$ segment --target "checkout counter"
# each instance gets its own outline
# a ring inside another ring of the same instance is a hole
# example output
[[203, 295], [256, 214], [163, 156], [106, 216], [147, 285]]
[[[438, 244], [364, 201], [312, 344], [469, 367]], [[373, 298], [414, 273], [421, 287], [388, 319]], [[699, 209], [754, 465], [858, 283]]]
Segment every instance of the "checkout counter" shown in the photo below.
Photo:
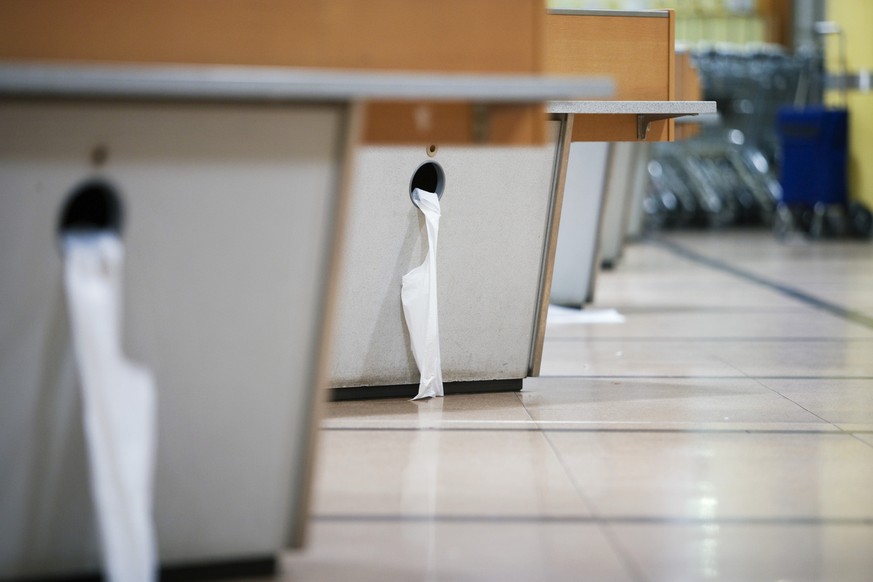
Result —
[[715, 103], [699, 101], [699, 97], [680, 90], [693, 82], [676, 56], [674, 44], [674, 12], [665, 10], [627, 11], [559, 9], [550, 11], [547, 20], [546, 70], [551, 73], [594, 75], [609, 72], [616, 83], [616, 94], [613, 99], [589, 102], [552, 103], [548, 111], [565, 119], [575, 117], [563, 192], [561, 226], [559, 230], [550, 297], [554, 304], [581, 307], [592, 299], [596, 274], [601, 264], [610, 266], [618, 262], [629, 225], [639, 221], [634, 215], [646, 180], [647, 143], [673, 140], [676, 136], [673, 119], [715, 113]]
[[[121, 234], [125, 250], [121, 350], [153, 371], [157, 387], [157, 441], [154, 510], [161, 568], [178, 576], [265, 574], [274, 570], [276, 551], [303, 544], [320, 403], [335, 370], [330, 357], [331, 329], [336, 329], [342, 355], [342, 334], [356, 323], [345, 319], [341, 289], [366, 289], [366, 279], [357, 280], [360, 223], [373, 216], [392, 226], [378, 237], [396, 248], [371, 266], [396, 270], [419, 226], [408, 193], [409, 181], [421, 161], [436, 160], [445, 172], [446, 227], [444, 257], [469, 253], [490, 265], [473, 280], [454, 282], [466, 294], [509, 259], [501, 242], [520, 235], [527, 243], [545, 235], [511, 230], [493, 240], [450, 235], [473, 224], [523, 218], [511, 203], [527, 186], [543, 194], [536, 202], [542, 222], [553, 212], [548, 190], [553, 167], [542, 102], [610, 94], [608, 81], [544, 78], [536, 57], [541, 3], [456, 0], [433, 4], [329, 0], [316, 3], [273, 0], [119, 3], [100, 0], [6, 1], [0, 9], [0, 273], [0, 365], [3, 489], [0, 505], [0, 578], [78, 576], [97, 572], [100, 562], [75, 361], [63, 293], [63, 260], [58, 241], [65, 224], [63, 208], [89, 184], [99, 184], [123, 219], [110, 226]], [[479, 198], [480, 187], [496, 177], [466, 164], [520, 163], [530, 153], [538, 158], [534, 171], [521, 170], [517, 189]], [[499, 300], [492, 316], [522, 308], [532, 317], [540, 276], [542, 246], [532, 250], [520, 304]], [[450, 321], [464, 317], [447, 309], [444, 343], [459, 339]], [[381, 309], [387, 297], [363, 295], [359, 298]], [[392, 171], [369, 179], [380, 162]], [[360, 347], [355, 356], [364, 360], [374, 350]], [[487, 293], [464, 301], [488, 301]]]
[[[603, 230], [600, 208], [605, 198], [624, 206], [618, 194], [606, 195], [606, 190], [628, 189], [620, 184], [631, 168], [618, 154], [610, 156], [610, 177], [604, 189], [588, 196], [577, 188], [604, 170], [573, 164], [575, 142], [606, 141], [646, 142], [672, 138], [672, 118], [714, 110], [714, 103], [673, 102], [673, 13], [669, 11], [636, 12], [556, 10], [544, 14], [545, 58], [541, 69], [552, 74], [616, 77], [616, 94], [608, 97], [592, 95], [549, 103], [549, 139], [544, 143], [494, 143], [487, 138], [487, 118], [472, 121], [487, 142], [479, 148], [451, 147], [435, 142], [409, 147], [369, 147], [359, 150], [339, 306], [335, 353], [330, 381], [333, 399], [408, 397], [416, 394], [419, 375], [409, 348], [398, 293], [402, 276], [421, 261], [422, 251], [415, 208], [395, 194], [415, 188], [418, 172], [429, 169], [433, 186], [441, 196], [439, 299], [442, 370], [446, 393], [521, 390], [523, 378], [539, 374], [549, 299], [559, 297], [592, 271], [597, 251], [594, 243], [581, 247]], [[593, 212], [572, 208], [580, 196], [599, 207]], [[578, 264], [561, 256], [584, 248]]]

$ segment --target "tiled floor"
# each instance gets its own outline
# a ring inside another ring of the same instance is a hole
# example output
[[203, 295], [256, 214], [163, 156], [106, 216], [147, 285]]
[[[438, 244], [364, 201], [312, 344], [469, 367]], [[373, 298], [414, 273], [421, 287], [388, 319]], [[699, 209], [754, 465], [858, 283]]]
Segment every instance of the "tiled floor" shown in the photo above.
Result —
[[550, 323], [541, 378], [527, 379], [521, 393], [456, 396], [416, 403], [399, 400], [333, 403], [322, 426], [319, 466], [308, 549], [283, 557], [284, 575], [288, 580], [668, 580], [873, 580], [873, 244], [776, 242], [766, 233], [678, 234], [630, 246], [618, 269], [600, 275], [594, 309], [615, 308], [625, 323]]

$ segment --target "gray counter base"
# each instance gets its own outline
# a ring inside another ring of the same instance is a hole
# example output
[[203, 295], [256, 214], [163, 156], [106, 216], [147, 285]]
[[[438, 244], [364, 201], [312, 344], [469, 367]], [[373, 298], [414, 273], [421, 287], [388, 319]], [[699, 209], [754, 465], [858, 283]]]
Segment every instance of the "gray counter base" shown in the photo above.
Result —
[[330, 388], [418, 385], [420, 374], [411, 351], [400, 298], [403, 276], [421, 263], [429, 247], [423, 219], [409, 197], [412, 178], [423, 163], [437, 163], [442, 172], [443, 191], [438, 245], [438, 285], [440, 354], [444, 383], [523, 378], [531, 368], [531, 355], [551, 209], [551, 185], [555, 156], [555, 144], [509, 148], [440, 146], [432, 158], [424, 146], [368, 146], [355, 152], [355, 181], [350, 196], [336, 313]]
[[[111, 184], [124, 208], [124, 262], [121, 353], [153, 371], [158, 392], [153, 513], [161, 561], [168, 565], [222, 563], [232, 558], [269, 555], [302, 543], [315, 421], [314, 403], [320, 396], [319, 365], [326, 291], [329, 287], [348, 112], [344, 106], [259, 107], [255, 106], [0, 100], [0, 301], [0, 465], [4, 474], [0, 496], [0, 578], [22, 579], [101, 571], [99, 538], [89, 481], [89, 466], [82, 423], [81, 396], [63, 292], [63, 261], [58, 249], [57, 226], [71, 191], [93, 179]], [[94, 169], [92, 151], [110, 152], [99, 168]]]
[[[418, 394], [419, 384], [401, 384], [397, 385], [370, 386], [339, 388], [331, 388], [329, 399], [334, 402], [341, 401], [372, 399], [401, 398], [411, 399]], [[523, 379], [511, 379], [467, 381], [448, 382], [444, 383], [444, 391], [446, 395], [462, 394], [506, 392], [516, 392], [522, 389]]]

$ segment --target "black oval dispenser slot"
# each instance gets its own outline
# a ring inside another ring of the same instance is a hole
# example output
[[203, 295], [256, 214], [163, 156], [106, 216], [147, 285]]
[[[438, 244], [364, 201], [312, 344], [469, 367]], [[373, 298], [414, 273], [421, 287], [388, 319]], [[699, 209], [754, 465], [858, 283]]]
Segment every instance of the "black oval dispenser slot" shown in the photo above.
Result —
[[445, 175], [441, 166], [435, 162], [428, 161], [422, 164], [414, 173], [411, 180], [409, 190], [410, 196], [415, 188], [434, 193], [441, 199], [444, 190], [445, 180]]
[[73, 232], [92, 232], [107, 231], [120, 234], [122, 230], [123, 216], [120, 196], [115, 188], [106, 182], [99, 180], [90, 180], [75, 188], [66, 199], [60, 217], [58, 228], [58, 234], [63, 235]]

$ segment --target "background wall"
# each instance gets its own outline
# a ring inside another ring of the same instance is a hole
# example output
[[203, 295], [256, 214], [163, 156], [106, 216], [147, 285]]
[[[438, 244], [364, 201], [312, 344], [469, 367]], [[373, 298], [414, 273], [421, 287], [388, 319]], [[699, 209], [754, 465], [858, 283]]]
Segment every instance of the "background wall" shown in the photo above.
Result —
[[[863, 202], [869, 207], [873, 207], [873, 93], [849, 93], [850, 127], [850, 149], [849, 186], [852, 197]], [[846, 36], [848, 69], [853, 72], [862, 69], [873, 70], [873, 3], [869, 0], [827, 0], [827, 19], [838, 22], [842, 27]], [[832, 72], [839, 71], [837, 39], [832, 36], [827, 41], [828, 70]], [[841, 94], [832, 94], [828, 95], [829, 104], [840, 104], [842, 100]]]
[[657, 9], [672, 9], [676, 11], [676, 41], [687, 44], [725, 42], [744, 44], [749, 43], [771, 42], [791, 46], [791, 11], [793, 0], [547, 0], [550, 8], [615, 9], [634, 10]]

